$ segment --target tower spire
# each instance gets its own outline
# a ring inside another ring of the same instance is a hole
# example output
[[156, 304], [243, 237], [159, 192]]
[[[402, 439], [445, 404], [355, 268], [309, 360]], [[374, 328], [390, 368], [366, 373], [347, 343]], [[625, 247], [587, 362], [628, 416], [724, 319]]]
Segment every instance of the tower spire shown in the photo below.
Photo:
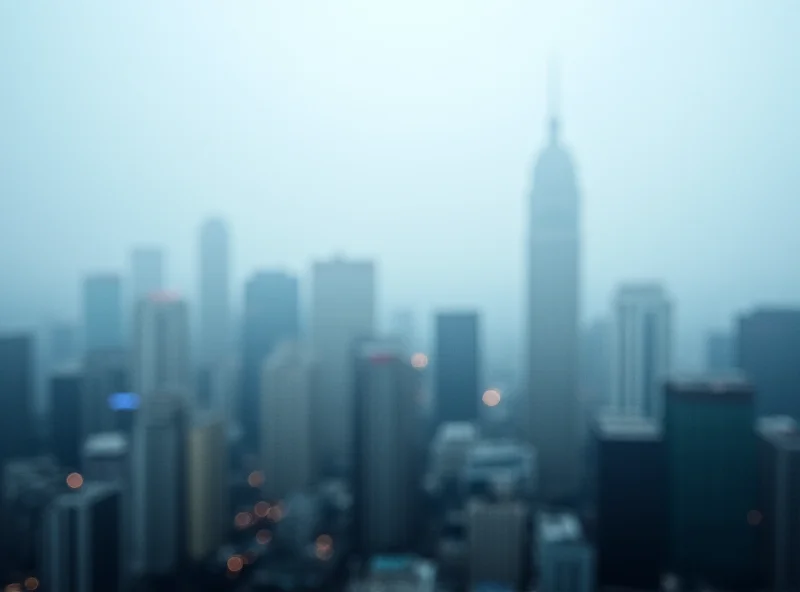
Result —
[[553, 55], [548, 61], [547, 78], [547, 106], [550, 134], [550, 142], [554, 144], [558, 142], [559, 124], [560, 92], [560, 71], [557, 56]]

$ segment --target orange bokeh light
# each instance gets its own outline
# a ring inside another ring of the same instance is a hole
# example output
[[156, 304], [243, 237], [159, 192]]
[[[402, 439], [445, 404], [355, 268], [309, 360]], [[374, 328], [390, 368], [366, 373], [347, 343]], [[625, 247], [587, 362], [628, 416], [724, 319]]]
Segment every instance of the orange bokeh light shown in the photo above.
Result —
[[322, 534], [317, 537], [316, 542], [317, 546], [322, 547], [331, 547], [333, 543], [332, 538], [326, 534]]
[[270, 530], [266, 529], [260, 529], [256, 534], [256, 540], [259, 544], [264, 545], [269, 544], [272, 539], [272, 534]]
[[227, 563], [227, 567], [230, 572], [235, 573], [241, 571], [244, 565], [243, 559], [239, 555], [234, 555], [228, 559]]
[[240, 529], [246, 528], [252, 524], [253, 520], [253, 516], [248, 512], [239, 512], [235, 517], [234, 522], [235, 526]]
[[270, 507], [267, 513], [267, 517], [274, 522], [279, 522], [283, 517], [283, 511], [280, 505], [275, 505]]
[[414, 353], [411, 358], [411, 366], [417, 369], [422, 369], [426, 368], [429, 362], [427, 355], [423, 353]]
[[35, 577], [29, 577], [24, 581], [24, 585], [27, 591], [32, 591], [37, 590], [39, 586], [39, 580]]
[[255, 504], [254, 511], [255, 515], [260, 518], [265, 518], [269, 512], [270, 506], [269, 502], [264, 501], [260, 501]]
[[4, 589], [5, 592], [20, 592], [21, 588], [20, 584], [16, 583], [12, 583], [12, 584], [7, 585]]
[[248, 483], [250, 487], [256, 488], [260, 487], [264, 481], [264, 476], [263, 472], [255, 470], [251, 472], [248, 477]]
[[489, 389], [484, 392], [482, 397], [482, 401], [485, 405], [489, 407], [493, 407], [499, 404], [501, 400], [501, 395], [499, 389]]
[[66, 479], [67, 486], [72, 489], [79, 489], [83, 484], [84, 481], [83, 476], [76, 472], [73, 472], [68, 475]]

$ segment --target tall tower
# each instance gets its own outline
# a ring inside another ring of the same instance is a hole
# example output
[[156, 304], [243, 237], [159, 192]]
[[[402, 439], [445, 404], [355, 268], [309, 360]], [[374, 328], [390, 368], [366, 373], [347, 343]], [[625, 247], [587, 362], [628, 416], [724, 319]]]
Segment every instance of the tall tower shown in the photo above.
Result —
[[577, 399], [578, 371], [579, 267], [580, 240], [579, 217], [579, 195], [573, 163], [570, 155], [561, 143], [555, 101], [551, 99], [549, 140], [537, 159], [530, 202], [529, 232], [527, 250], [528, 273], [527, 280], [527, 356], [525, 362], [527, 372], [528, 418], [526, 429], [528, 438], [538, 451], [541, 491], [545, 498], [552, 500], [572, 496], [577, 489], [579, 473], [579, 409]]

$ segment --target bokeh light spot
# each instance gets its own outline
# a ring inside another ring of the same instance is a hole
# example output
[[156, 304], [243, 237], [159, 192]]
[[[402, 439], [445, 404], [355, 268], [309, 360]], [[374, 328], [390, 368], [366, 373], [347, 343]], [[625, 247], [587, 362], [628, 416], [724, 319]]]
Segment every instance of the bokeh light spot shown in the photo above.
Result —
[[234, 555], [228, 559], [227, 563], [227, 567], [230, 572], [235, 573], [241, 571], [244, 565], [243, 559], [239, 555]]
[[76, 472], [73, 472], [68, 475], [66, 479], [67, 486], [72, 489], [78, 489], [82, 486], [84, 481], [82, 475]]
[[501, 400], [501, 395], [499, 389], [489, 389], [484, 392], [482, 397], [482, 401], [485, 405], [489, 407], [493, 407], [499, 404]]
[[427, 367], [429, 361], [427, 356], [423, 353], [414, 353], [411, 358], [411, 364], [413, 368], [419, 369], [423, 369]]

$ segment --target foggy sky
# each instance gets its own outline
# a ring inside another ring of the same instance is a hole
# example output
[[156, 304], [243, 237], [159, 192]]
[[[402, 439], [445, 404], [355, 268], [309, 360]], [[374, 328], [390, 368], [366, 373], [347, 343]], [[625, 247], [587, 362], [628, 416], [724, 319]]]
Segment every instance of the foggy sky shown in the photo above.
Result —
[[0, 2], [0, 328], [32, 325], [48, 318], [79, 319], [79, 278], [90, 271], [129, 270], [129, 250], [136, 244], [164, 245], [170, 286], [186, 291], [196, 308], [197, 236], [201, 220], [215, 213], [227, 218], [233, 237], [235, 308], [240, 309], [242, 280], [259, 267], [283, 267], [307, 279], [311, 260], [339, 253], [379, 260], [379, 316], [387, 320], [397, 307], [413, 307], [420, 330], [429, 333], [433, 308], [474, 306], [482, 311], [491, 356], [521, 355], [526, 205], [535, 155], [546, 139], [546, 63], [555, 52], [561, 62], [563, 135], [577, 162], [583, 201], [583, 317], [589, 320], [608, 310], [613, 288], [623, 279], [663, 279], [676, 300], [678, 364], [697, 365], [706, 328], [726, 325], [731, 314], [757, 303], [800, 301], [800, 93], [800, 2], [732, 0], [534, 2], [530, 0], [283, 0], [88, 2]]

